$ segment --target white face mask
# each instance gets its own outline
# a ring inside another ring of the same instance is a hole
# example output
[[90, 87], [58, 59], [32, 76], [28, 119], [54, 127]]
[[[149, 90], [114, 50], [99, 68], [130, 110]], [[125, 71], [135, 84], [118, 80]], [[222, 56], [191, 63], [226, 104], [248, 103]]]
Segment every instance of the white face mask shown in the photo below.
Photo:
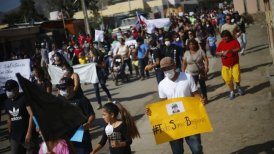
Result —
[[112, 134], [113, 132], [113, 127], [110, 123], [106, 126], [105, 131], [106, 135], [108, 136]]
[[9, 99], [10, 97], [10, 99], [15, 97], [15, 93], [12, 91], [6, 91], [6, 94]]
[[165, 76], [170, 79], [172, 79], [175, 75], [175, 70], [173, 68], [172, 70], [164, 71]]
[[60, 95], [64, 97], [67, 97], [68, 95], [67, 91], [65, 90], [60, 90]]
[[180, 39], [179, 37], [177, 38], [176, 39], [177, 42], [181, 40]]
[[170, 41], [165, 41], [165, 44], [166, 46], [170, 46]]

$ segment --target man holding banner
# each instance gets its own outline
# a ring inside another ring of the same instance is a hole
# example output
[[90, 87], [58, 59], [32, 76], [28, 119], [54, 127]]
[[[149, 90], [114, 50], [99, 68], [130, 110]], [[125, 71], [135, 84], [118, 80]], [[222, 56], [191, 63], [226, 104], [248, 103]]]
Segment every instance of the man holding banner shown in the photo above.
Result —
[[[201, 98], [204, 104], [204, 100], [201, 97], [199, 93], [193, 78], [192, 79], [191, 75], [183, 72], [177, 72], [175, 71], [176, 67], [174, 60], [170, 57], [164, 57], [160, 62], [160, 66], [164, 73], [165, 74], [165, 78], [160, 82], [158, 87], [159, 95], [160, 99], [163, 100], [174, 98], [185, 97], [190, 97], [192, 96]], [[190, 148], [192, 152], [192, 154], [201, 154], [203, 153], [200, 134], [195, 134], [197, 135], [192, 135], [187, 137], [178, 139], [171, 141], [170, 140], [170, 144], [173, 154], [180, 154], [184, 153], [183, 144], [183, 139], [185, 139]], [[149, 114], [154, 111], [149, 111], [149, 109], [148, 108], [147, 113]]]

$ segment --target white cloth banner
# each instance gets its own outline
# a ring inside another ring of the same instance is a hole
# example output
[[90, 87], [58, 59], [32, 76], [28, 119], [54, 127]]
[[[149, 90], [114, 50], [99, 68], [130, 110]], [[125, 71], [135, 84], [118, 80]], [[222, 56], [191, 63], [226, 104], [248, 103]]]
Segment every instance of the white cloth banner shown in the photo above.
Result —
[[171, 23], [169, 18], [160, 18], [162, 19], [158, 19], [146, 20], [147, 30], [148, 33], [152, 33], [155, 27], [156, 28], [162, 28], [169, 27]]
[[100, 42], [104, 42], [104, 31], [99, 30], [95, 30], [95, 41]]
[[[0, 87], [4, 86], [6, 81], [10, 79], [16, 80], [17, 81], [16, 73], [20, 73], [24, 78], [29, 79], [30, 79], [31, 75], [30, 60], [31, 59], [21, 59], [23, 60], [18, 60], [8, 61], [0, 62]], [[4, 89], [0, 88], [0, 94], [4, 93]]]
[[137, 44], [136, 40], [127, 40], [125, 43], [125, 45], [129, 46], [133, 46], [133, 44], [136, 48]]
[[[89, 64], [85, 64], [75, 65], [73, 66], [74, 72], [78, 74], [80, 78], [80, 83], [98, 83], [98, 79], [96, 70], [96, 66], [95, 63], [87, 63]], [[59, 84], [60, 79], [62, 78], [64, 74], [61, 68], [53, 65], [48, 65], [48, 71], [51, 78], [52, 85], [53, 84]]]

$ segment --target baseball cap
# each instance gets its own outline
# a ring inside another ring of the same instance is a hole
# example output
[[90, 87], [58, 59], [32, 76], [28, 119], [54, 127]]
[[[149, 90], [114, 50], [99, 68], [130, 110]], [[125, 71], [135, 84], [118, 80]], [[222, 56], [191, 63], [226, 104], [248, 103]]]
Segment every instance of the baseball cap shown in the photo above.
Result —
[[177, 107], [178, 109], [178, 105], [176, 104], [172, 104], [171, 108], [172, 107], [173, 108]]
[[60, 84], [58, 84], [57, 83], [56, 88], [61, 89], [66, 89], [67, 87], [74, 86], [74, 83], [72, 79], [68, 77], [64, 77], [60, 80]]
[[19, 83], [18, 85], [17, 81], [10, 79], [11, 80], [7, 80], [5, 84], [6, 85], [2, 87], [6, 89], [4, 90], [11, 90], [15, 88], [19, 88]]
[[170, 57], [163, 57], [165, 58], [161, 59], [160, 64], [160, 68], [166, 68], [164, 67], [174, 66], [175, 65], [174, 60]]

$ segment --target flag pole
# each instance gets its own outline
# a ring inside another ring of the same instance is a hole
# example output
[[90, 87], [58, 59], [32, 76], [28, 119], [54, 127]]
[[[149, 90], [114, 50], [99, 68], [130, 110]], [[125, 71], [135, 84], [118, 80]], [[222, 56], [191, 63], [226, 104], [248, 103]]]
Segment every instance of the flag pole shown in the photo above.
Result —
[[35, 124], [37, 130], [38, 128], [39, 132], [40, 136], [41, 135], [43, 143], [44, 142], [45, 142], [46, 150], [49, 151], [48, 148], [47, 142], [46, 142], [44, 137], [42, 133], [38, 122], [35, 116], [32, 117], [32, 118]]

